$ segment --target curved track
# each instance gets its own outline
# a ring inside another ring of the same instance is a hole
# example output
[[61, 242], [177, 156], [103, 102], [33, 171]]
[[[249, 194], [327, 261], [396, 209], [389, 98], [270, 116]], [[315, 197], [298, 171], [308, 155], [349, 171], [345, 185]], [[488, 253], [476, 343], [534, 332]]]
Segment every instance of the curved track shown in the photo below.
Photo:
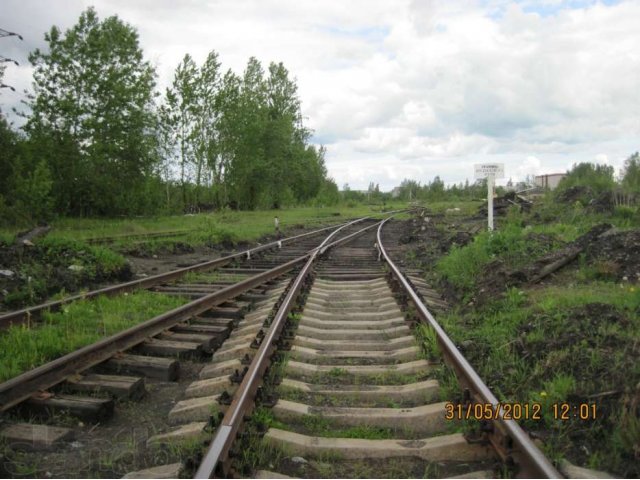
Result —
[[[117, 404], [113, 399], [138, 400], [148, 404], [147, 409], [164, 408], [155, 404], [154, 395], [147, 394], [150, 388], [157, 392], [172, 388], [170, 383], [196, 380], [179, 395], [185, 397], [185, 403], [178, 402], [167, 414], [165, 427], [153, 427], [159, 430], [190, 420], [197, 420], [196, 432], [204, 429], [198, 422], [202, 419], [206, 422], [211, 415], [211, 396], [230, 390], [241, 375], [256, 336], [269, 312], [278, 308], [293, 271], [305, 263], [318, 249], [319, 240], [314, 239], [320, 232], [296, 237], [299, 244], [293, 248], [280, 248], [277, 242], [225, 259], [228, 267], [195, 279], [191, 276], [188, 283], [156, 285], [156, 290], [192, 297], [191, 302], [96, 343], [78, 350], [0, 384], [0, 441], [12, 448], [52, 448], [59, 443], [63, 451], [69, 436], [78, 435], [89, 443], [94, 435], [104, 435], [97, 426], [109, 422]], [[67, 412], [95, 426], [88, 430], [54, 426], [59, 412]], [[372, 224], [373, 220], [359, 219], [332, 230], [331, 236], [341, 237], [361, 228], [361, 224]], [[164, 444], [164, 438], [174, 438], [175, 434], [170, 431], [156, 437], [145, 438], [149, 448]], [[44, 424], [22, 423], [17, 419], [21, 416], [44, 419]], [[220, 375], [225, 376], [224, 381], [217, 381]], [[181, 370], [187, 373], [181, 379]], [[77, 475], [89, 476], [86, 472]]]
[[[497, 400], [441, 329], [425, 304], [436, 311], [447, 306], [432, 289], [411, 272], [400, 272], [390, 255], [396, 235], [393, 224], [365, 219], [342, 226], [322, 241], [301, 245], [302, 255], [282, 249], [251, 258], [252, 254], [237, 257], [224, 270], [188, 277], [184, 282], [154, 286], [160, 292], [192, 297], [190, 303], [0, 385], [0, 410], [50, 414], [65, 408], [77, 415], [87, 414], [89, 424], [106, 423], [113, 410], [113, 395], [142, 400], [146, 412], [159, 411], [152, 431], [140, 437], [137, 450], [145, 453], [144, 461], [128, 464], [128, 478], [168, 478], [195, 472], [196, 478], [209, 478], [215, 475], [333, 477], [491, 476], [507, 469], [516, 476], [559, 477], [559, 473], [514, 421], [484, 421], [479, 436], [463, 436], [461, 422], [446, 419], [449, 406], [497, 405]], [[49, 446], [64, 445], [69, 432], [48, 426], [10, 423], [4, 427], [0, 418], [0, 435], [8, 443], [20, 443], [20, 435], [45, 435]], [[415, 340], [416, 322], [425, 323], [443, 354], [442, 360], [425, 359], [421, 340]], [[441, 383], [444, 364], [454, 371], [461, 386], [456, 395]], [[82, 429], [79, 437], [90, 446], [95, 436], [109, 435], [96, 426]], [[176, 453], [183, 444], [208, 446], [205, 455]], [[76, 391], [92, 391], [94, 400], [78, 399]], [[125, 404], [121, 416], [139, 422]], [[78, 476], [91, 476], [89, 471], [79, 471]], [[185, 373], [180, 380], [177, 362]], [[68, 454], [61, 446], [60, 459]], [[48, 388], [47, 394], [33, 394]]]
[[[209, 478], [215, 475], [256, 475], [261, 479], [285, 475], [297, 477], [379, 477], [454, 476], [489, 477], [508, 469], [517, 476], [551, 478], [561, 476], [516, 422], [499, 419], [483, 422], [481, 434], [471, 438], [459, 433], [464, 427], [454, 418], [447, 420], [449, 409], [478, 405], [499, 408], [496, 399], [436, 322], [423, 301], [425, 293], [436, 308], [444, 305], [426, 285], [419, 285], [421, 293], [405, 278], [386, 251], [382, 235], [384, 222], [379, 223], [377, 232], [370, 231], [333, 250], [320, 261], [321, 254], [312, 256], [294, 281], [266, 333], [214, 435], [213, 440], [196, 473], [196, 478]], [[426, 360], [408, 322], [417, 318], [429, 326], [444, 357], [438, 362]], [[451, 390], [443, 390], [436, 377], [443, 363], [454, 370], [461, 386], [459, 398], [448, 398]], [[267, 452], [262, 459], [246, 461], [255, 450]], [[250, 471], [266, 460], [268, 471]], [[300, 313], [287, 318], [298, 301]], [[251, 412], [257, 412], [251, 421], [243, 425]], [[240, 431], [242, 439], [233, 444]], [[261, 407], [256, 411], [255, 399]]]
[[190, 266], [159, 274], [71, 296], [55, 301], [51, 301], [0, 315], [0, 330], [5, 329], [12, 325], [25, 324], [29, 325], [45, 310], [55, 311], [65, 305], [78, 300], [92, 298], [104, 295], [113, 295], [132, 291], [138, 289], [145, 289], [180, 279], [189, 273], [205, 272], [228, 265], [233, 262], [246, 262], [262, 254], [285, 247], [290, 250], [289, 257], [294, 258], [305, 253], [304, 244], [316, 246], [321, 240], [314, 239], [320, 235], [322, 239], [326, 233], [344, 224], [324, 228], [272, 242], [240, 252]]

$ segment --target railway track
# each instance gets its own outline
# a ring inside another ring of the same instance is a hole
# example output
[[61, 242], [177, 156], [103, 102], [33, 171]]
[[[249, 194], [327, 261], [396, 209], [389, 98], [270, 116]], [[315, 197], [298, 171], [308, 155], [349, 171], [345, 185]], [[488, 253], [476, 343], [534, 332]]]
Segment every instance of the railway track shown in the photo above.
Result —
[[293, 258], [306, 252], [305, 247], [320, 242], [315, 238], [323, 238], [326, 233], [342, 224], [322, 228], [255, 247], [247, 250], [171, 271], [75, 295], [69, 296], [59, 300], [51, 301], [0, 315], [0, 330], [8, 328], [12, 325], [31, 324], [37, 321], [42, 311], [57, 311], [63, 306], [78, 300], [98, 297], [104, 295], [115, 295], [140, 289], [148, 289], [158, 285], [166, 284], [180, 279], [186, 275], [220, 269], [227, 265], [241, 263], [244, 269], [260, 269], [260, 257], [266, 254], [271, 256], [275, 250], [280, 254]]
[[[211, 396], [228, 395], [241, 376], [256, 336], [268, 315], [277, 306], [294, 270], [301, 266], [319, 242], [314, 236], [327, 234], [323, 231], [297, 237], [295, 247], [285, 248], [276, 243], [223, 259], [225, 267], [209, 273], [212, 262], [181, 271], [183, 281], [168, 285], [165, 280], [175, 278], [175, 272], [148, 286], [164, 293], [190, 297], [193, 301], [120, 333], [78, 350], [0, 384], [0, 444], [12, 451], [22, 449], [55, 451], [47, 456], [62, 462], [64, 475], [90, 476], [80, 465], [75, 473], [68, 458], [70, 444], [86, 445], [100, 456], [104, 450], [95, 446], [110, 436], [108, 425], [116, 418], [133, 427], [139, 419], [127, 417], [130, 405], [141, 399], [147, 410], [166, 408], [167, 401], [175, 404], [155, 421], [151, 431], [134, 439], [138, 447], [151, 451], [175, 438], [181, 438], [186, 427], [173, 427], [189, 420], [203, 430], [200, 420], [208, 421], [212, 414]], [[360, 228], [359, 220], [333, 230], [338, 237]], [[10, 476], [20, 473], [12, 471], [13, 463], [0, 456], [0, 471]], [[69, 428], [68, 418], [80, 418], [80, 428]], [[143, 464], [155, 463], [154, 459], [145, 458]], [[35, 421], [28, 423], [22, 421], [25, 417]], [[186, 431], [195, 432], [193, 424]], [[176, 397], [185, 397], [176, 404]], [[97, 427], [104, 424], [107, 430]], [[365, 219], [361, 223], [373, 223]]]
[[[231, 475], [261, 478], [288, 477], [453, 477], [491, 477], [508, 472], [519, 477], [560, 478], [560, 474], [514, 420], [505, 420], [497, 400], [445, 334], [424, 304], [426, 298], [436, 310], [446, 305], [417, 276], [401, 274], [384, 246], [381, 222], [376, 233], [371, 230], [321, 259], [312, 256], [299, 274], [274, 317], [229, 406], [216, 429], [215, 435], [197, 470], [196, 478]], [[490, 405], [497, 413], [493, 420], [483, 421], [475, 437], [460, 433], [461, 425], [449, 412], [477, 406]], [[426, 360], [411, 330], [413, 321], [425, 322], [433, 331], [433, 338], [443, 352], [443, 360], [436, 362]], [[436, 370], [445, 364], [454, 370], [461, 386], [457, 396], [434, 380]]]
[[[438, 325], [424, 303], [436, 310], [447, 306], [414, 274], [403, 275], [393, 263], [385, 244], [394, 239], [393, 223], [383, 231], [383, 222], [365, 220], [336, 231], [310, 254], [266, 256], [250, 265], [239, 261], [221, 272], [200, 275], [172, 285], [155, 286], [159, 292], [192, 297], [189, 304], [90, 347], [90, 354], [80, 351], [0, 386], [0, 409], [50, 415], [60, 408], [87, 419], [88, 425], [78, 429], [19, 423], [12, 417], [0, 430], [4, 443], [21, 443], [56, 450], [47, 457], [62, 463], [74, 456], [68, 440], [74, 433], [91, 453], [109, 433], [113, 399], [98, 394], [99, 409], [73, 408], [66, 395], [77, 387], [132, 399], [144, 397], [136, 382], [151, 392], [141, 400], [145, 412], [118, 403], [115, 417], [118, 427], [133, 422], [134, 461], [112, 462], [108, 468], [93, 459], [91, 470], [79, 469], [77, 476], [121, 475], [126, 465], [127, 478], [167, 478], [194, 474], [199, 479], [216, 475], [330, 477], [492, 476], [506, 469], [519, 476], [555, 477], [560, 475], [515, 422], [500, 420], [482, 423], [481, 433], [473, 439], [459, 433], [460, 422], [446, 420], [448, 405], [497, 405], [497, 401]], [[454, 370], [462, 387], [455, 397], [434, 378], [442, 363], [426, 360], [411, 330], [417, 320], [429, 325], [449, 367]], [[172, 376], [169, 362], [181, 362], [182, 377]], [[162, 369], [149, 358], [162, 358]], [[50, 392], [33, 396], [44, 387]], [[104, 422], [106, 430], [94, 425]], [[68, 468], [65, 475], [77, 474]]]

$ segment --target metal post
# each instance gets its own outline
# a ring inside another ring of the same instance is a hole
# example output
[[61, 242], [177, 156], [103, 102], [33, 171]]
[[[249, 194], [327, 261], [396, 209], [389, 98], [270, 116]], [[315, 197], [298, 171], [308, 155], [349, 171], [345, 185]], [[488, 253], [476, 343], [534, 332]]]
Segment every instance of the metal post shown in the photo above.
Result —
[[494, 231], [494, 225], [493, 216], [494, 212], [493, 205], [494, 178], [494, 177], [490, 175], [487, 178], [488, 202], [488, 231]]

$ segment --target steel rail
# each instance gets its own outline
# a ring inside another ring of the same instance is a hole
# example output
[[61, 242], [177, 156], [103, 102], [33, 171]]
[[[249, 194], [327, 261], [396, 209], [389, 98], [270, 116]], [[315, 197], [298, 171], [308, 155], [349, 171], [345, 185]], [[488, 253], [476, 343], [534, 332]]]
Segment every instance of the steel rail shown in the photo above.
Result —
[[212, 441], [196, 473], [194, 478], [201, 479], [212, 478], [218, 466], [228, 458], [229, 452], [244, 418], [252, 411], [255, 396], [260, 385], [264, 374], [270, 363], [270, 358], [276, 348], [276, 343], [284, 326], [288, 314], [293, 307], [293, 303], [298, 295], [309, 272], [318, 255], [324, 253], [328, 248], [332, 248], [353, 238], [378, 225], [378, 222], [331, 243], [328, 242], [341, 230], [349, 225], [343, 226], [331, 233], [309, 258], [291, 285], [286, 296], [278, 310], [273, 320], [236, 392], [232, 401], [215, 433]]
[[[391, 259], [384, 248], [381, 237], [382, 228], [389, 219], [386, 219], [380, 223], [377, 233], [377, 244], [382, 256], [402, 288], [408, 295], [415, 307], [418, 315], [425, 322], [435, 331], [438, 343], [445, 357], [456, 372], [458, 378], [463, 385], [470, 389], [472, 395], [480, 402], [486, 404], [490, 403], [494, 409], [500, 408], [500, 403], [495, 396], [451, 340], [420, 299], [413, 288]], [[500, 439], [496, 431], [490, 433], [489, 440], [501, 456], [511, 456], [527, 474], [531, 474], [535, 478], [563, 478], [549, 460], [533, 442], [516, 421], [501, 419], [499, 410], [495, 421], [505, 437]], [[508, 440], [511, 440], [519, 450], [513, 449]]]
[[141, 288], [149, 288], [155, 285], [177, 279], [190, 272], [197, 272], [222, 266], [236, 259], [240, 259], [283, 244], [293, 242], [308, 236], [314, 235], [339, 226], [334, 225], [262, 245], [238, 253], [190, 266], [151, 276], [67, 297], [60, 300], [49, 302], [0, 315], [0, 330], [8, 328], [13, 324], [29, 324], [34, 317], [44, 310], [56, 310], [64, 305], [76, 301], [96, 297], [102, 295], [111, 295], [130, 291]]
[[[45, 390], [64, 381], [68, 377], [103, 362], [116, 354], [132, 347], [176, 324], [239, 295], [257, 286], [282, 275], [316, 254], [326, 243], [326, 238], [322, 244], [299, 257], [274, 268], [202, 297], [93, 344], [84, 347], [22, 374], [0, 384], [0, 413], [27, 399], [38, 391]], [[346, 227], [366, 219], [366, 217], [340, 226], [332, 235]]]
[[240, 282], [207, 295], [100, 341], [82, 348], [20, 375], [0, 384], [0, 413], [26, 399], [41, 390], [45, 390], [63, 381], [68, 377], [103, 362], [118, 353], [133, 347], [148, 338], [158, 334], [168, 328], [224, 302], [285, 273], [304, 261], [310, 255], [309, 253], [284, 264]]

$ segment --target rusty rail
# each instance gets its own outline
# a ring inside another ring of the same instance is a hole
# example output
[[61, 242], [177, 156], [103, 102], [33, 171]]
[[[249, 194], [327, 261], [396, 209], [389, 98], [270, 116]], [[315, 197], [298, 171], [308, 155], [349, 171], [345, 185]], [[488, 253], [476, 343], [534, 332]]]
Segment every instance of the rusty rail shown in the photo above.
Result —
[[[20, 375], [0, 384], [0, 412], [3, 412], [41, 390], [45, 390], [64, 381], [68, 377], [103, 362], [119, 352], [129, 349], [142, 342], [149, 337], [155, 335], [176, 324], [239, 295], [257, 286], [288, 272], [318, 252], [326, 243], [326, 239], [320, 246], [293, 260], [195, 300], [100, 341], [82, 348]], [[362, 218], [340, 226], [332, 235], [345, 227], [367, 219]]]
[[[407, 293], [416, 310], [417, 315], [435, 331], [437, 337], [437, 341], [447, 363], [454, 369], [461, 384], [468, 389], [475, 400], [480, 403], [493, 405], [495, 410], [500, 407], [500, 403], [452, 341], [425, 306], [415, 291], [391, 259], [384, 248], [381, 237], [382, 227], [390, 219], [386, 219], [380, 223], [377, 234], [377, 243], [380, 253], [389, 267], [392, 275], [399, 283], [403, 291]], [[503, 460], [513, 459], [522, 469], [525, 476], [536, 478], [563, 478], [552, 464], [533, 442], [516, 421], [499, 419], [495, 421], [493, 432], [489, 432], [488, 439]]]
[[177, 279], [190, 272], [199, 272], [222, 266], [232, 261], [270, 249], [282, 244], [293, 242], [305, 237], [320, 233], [337, 227], [335, 225], [276, 241], [234, 254], [187, 267], [156, 275], [76, 295], [11, 312], [0, 316], [0, 330], [8, 328], [13, 324], [30, 324], [31, 320], [45, 310], [55, 311], [65, 304], [84, 299], [96, 297], [102, 295], [112, 295], [131, 291], [141, 288], [149, 288], [155, 285]]
[[194, 478], [212, 478], [219, 464], [224, 466], [232, 445], [244, 419], [253, 409], [255, 396], [262, 381], [264, 374], [270, 363], [270, 357], [274, 353], [277, 341], [284, 326], [288, 314], [292, 308], [294, 301], [298, 295], [309, 272], [318, 255], [324, 253], [328, 248], [332, 248], [353, 238], [376, 226], [379, 222], [371, 225], [331, 243], [328, 242], [342, 229], [357, 222], [352, 222], [331, 233], [324, 241], [309, 257], [306, 263], [292, 283], [284, 300], [278, 310], [273, 320], [235, 394], [231, 404], [227, 410], [199, 467]]
[[0, 413], [26, 399], [41, 390], [45, 390], [63, 381], [68, 377], [103, 362], [119, 352], [129, 349], [142, 342], [149, 337], [155, 335], [176, 324], [241, 294], [269, 280], [284, 274], [305, 260], [310, 255], [309, 253], [289, 262], [193, 301], [98, 342], [80, 349], [20, 375], [0, 385]]

